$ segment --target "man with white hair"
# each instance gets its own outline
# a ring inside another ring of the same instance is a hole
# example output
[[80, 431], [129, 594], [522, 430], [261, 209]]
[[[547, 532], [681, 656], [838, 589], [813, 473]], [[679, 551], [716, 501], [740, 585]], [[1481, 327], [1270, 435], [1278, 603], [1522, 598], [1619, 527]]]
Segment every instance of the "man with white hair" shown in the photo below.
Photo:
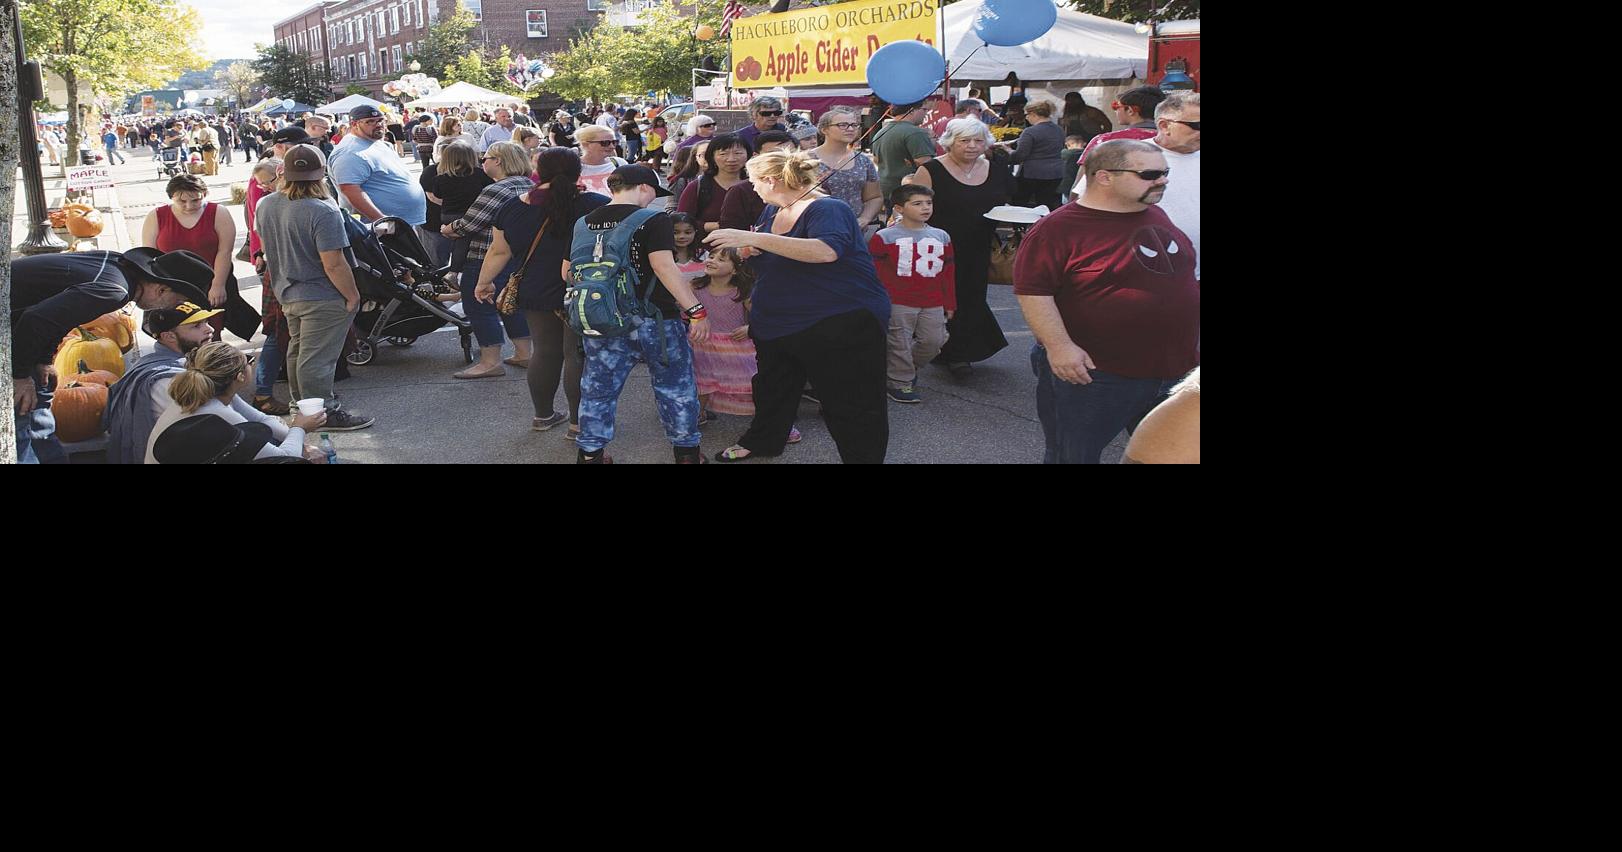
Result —
[[478, 151], [481, 155], [487, 152], [490, 146], [496, 142], [511, 141], [515, 126], [512, 111], [508, 108], [502, 107], [495, 110], [494, 116], [497, 122], [487, 127], [480, 139], [478, 146]]
[[1046, 443], [1045, 464], [1098, 464], [1102, 452], [1123, 429], [1133, 429], [1179, 379], [1197, 366], [1201, 300], [1192, 241], [1157, 204], [1176, 179], [1161, 148], [1143, 141], [1119, 140], [1101, 144], [1085, 159], [1086, 189], [1081, 199], [1043, 218], [1028, 234], [1016, 259], [1014, 292], [1037, 342], [1030, 357], [1037, 380], [1037, 403]]

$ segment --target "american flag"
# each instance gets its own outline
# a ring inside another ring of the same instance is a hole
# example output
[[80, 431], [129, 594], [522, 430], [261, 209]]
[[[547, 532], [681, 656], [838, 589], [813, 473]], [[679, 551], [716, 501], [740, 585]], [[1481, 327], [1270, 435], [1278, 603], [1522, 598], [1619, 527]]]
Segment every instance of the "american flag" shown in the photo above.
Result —
[[724, 10], [722, 22], [719, 33], [722, 38], [727, 37], [734, 21], [744, 15], [745, 10], [742, 4], [736, 0], [729, 0]]

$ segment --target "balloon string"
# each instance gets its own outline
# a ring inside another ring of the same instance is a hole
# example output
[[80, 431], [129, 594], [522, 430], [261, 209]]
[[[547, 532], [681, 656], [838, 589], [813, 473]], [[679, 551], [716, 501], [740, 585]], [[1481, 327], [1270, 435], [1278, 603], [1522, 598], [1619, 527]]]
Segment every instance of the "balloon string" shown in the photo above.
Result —
[[880, 119], [876, 122], [855, 141], [851, 143], [852, 153], [844, 162], [832, 170], [797, 199], [788, 206], [792, 207], [819, 189], [826, 182], [861, 155], [860, 145], [865, 138], [879, 128], [884, 120], [892, 117], [899, 118], [899, 115], [892, 115], [895, 105], [891, 105]]

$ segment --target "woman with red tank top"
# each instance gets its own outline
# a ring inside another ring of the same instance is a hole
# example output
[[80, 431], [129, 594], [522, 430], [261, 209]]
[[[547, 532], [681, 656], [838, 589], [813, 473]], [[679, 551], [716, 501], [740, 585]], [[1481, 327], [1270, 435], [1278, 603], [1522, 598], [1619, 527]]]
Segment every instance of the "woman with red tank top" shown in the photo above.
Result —
[[[195, 253], [212, 266], [214, 274], [209, 293], [209, 304], [201, 307], [225, 307], [234, 313], [237, 309], [233, 303], [242, 301], [237, 297], [232, 254], [235, 247], [236, 229], [230, 214], [221, 205], [206, 202], [208, 186], [199, 175], [181, 174], [172, 179], [165, 189], [172, 202], [151, 212], [144, 221], [141, 244], [165, 252], [184, 250]], [[227, 326], [228, 316], [222, 313], [208, 320], [218, 333]], [[233, 321], [229, 324], [236, 329], [240, 325]]]

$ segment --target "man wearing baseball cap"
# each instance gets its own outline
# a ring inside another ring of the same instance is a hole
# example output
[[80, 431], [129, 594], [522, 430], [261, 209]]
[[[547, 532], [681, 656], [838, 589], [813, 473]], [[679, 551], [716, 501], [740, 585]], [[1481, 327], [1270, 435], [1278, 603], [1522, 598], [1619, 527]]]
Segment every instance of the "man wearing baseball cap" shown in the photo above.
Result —
[[[157, 342], [152, 351], [110, 388], [102, 425], [110, 433], [105, 457], [108, 464], [142, 464], [151, 432], [158, 419], [172, 402], [167, 390], [174, 377], [182, 372], [184, 355], [212, 340], [213, 330], [206, 320], [222, 311], [202, 308], [192, 302], [185, 302], [175, 308], [146, 311], [142, 329]], [[241, 399], [234, 403], [247, 406]]]
[[374, 420], [341, 410], [331, 391], [344, 339], [361, 302], [353, 272], [342, 251], [350, 245], [342, 214], [330, 201], [326, 187], [326, 161], [320, 151], [309, 144], [291, 147], [283, 163], [283, 191], [262, 198], [255, 214], [270, 285], [286, 320], [290, 336], [286, 358], [292, 400], [322, 398], [327, 409], [326, 431], [352, 431], [370, 426]]
[[53, 357], [60, 342], [74, 328], [134, 301], [143, 310], [173, 307], [183, 301], [206, 304], [214, 273], [211, 264], [189, 251], [162, 252], [144, 247], [121, 253], [105, 251], [60, 253], [17, 258], [12, 263], [11, 313], [13, 394], [19, 463], [65, 463], [67, 459], [55, 437], [55, 419], [50, 411]]
[[408, 172], [405, 162], [392, 145], [384, 141], [386, 116], [374, 106], [360, 106], [350, 111], [350, 132], [333, 152], [330, 168], [339, 190], [350, 204], [365, 217], [374, 221], [389, 216], [399, 217], [412, 227], [426, 223], [427, 203], [425, 192]]
[[[585, 367], [582, 379], [577, 464], [611, 464], [604, 450], [613, 437], [618, 398], [636, 361], [647, 364], [658, 403], [657, 409], [678, 464], [704, 464], [700, 449], [699, 406], [690, 341], [704, 341], [709, 335], [705, 311], [674, 260], [674, 230], [669, 215], [661, 211], [645, 221], [632, 238], [629, 261], [637, 266], [641, 292], [650, 294], [648, 301], [662, 319], [649, 319], [631, 333], [620, 337], [588, 337], [584, 339]], [[640, 164], [619, 168], [607, 179], [613, 202], [592, 212], [576, 225], [574, 246], [581, 246], [610, 231], [660, 197], [669, 197], [653, 170]], [[570, 264], [564, 263], [564, 278], [568, 281]]]

